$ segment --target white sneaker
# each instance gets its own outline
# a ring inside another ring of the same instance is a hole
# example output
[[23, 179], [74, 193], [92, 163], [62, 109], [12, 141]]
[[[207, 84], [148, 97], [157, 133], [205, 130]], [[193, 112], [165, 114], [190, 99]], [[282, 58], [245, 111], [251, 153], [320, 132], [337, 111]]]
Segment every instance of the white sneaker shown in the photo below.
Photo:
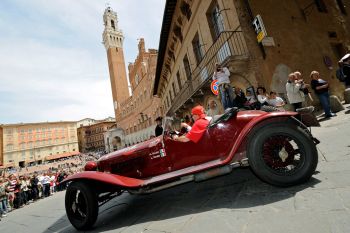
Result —
[[6, 214], [2, 214], [1, 217], [6, 217], [7, 215]]

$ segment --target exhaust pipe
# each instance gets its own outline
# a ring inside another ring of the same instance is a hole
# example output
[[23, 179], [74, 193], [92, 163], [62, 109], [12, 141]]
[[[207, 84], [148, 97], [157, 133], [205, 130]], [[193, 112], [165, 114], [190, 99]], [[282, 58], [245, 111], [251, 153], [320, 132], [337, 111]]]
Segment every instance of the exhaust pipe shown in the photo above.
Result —
[[238, 162], [228, 165], [208, 170], [194, 175], [194, 181], [197, 182], [203, 181], [214, 177], [224, 175], [232, 172], [233, 168], [240, 167], [241, 165], [242, 164]]

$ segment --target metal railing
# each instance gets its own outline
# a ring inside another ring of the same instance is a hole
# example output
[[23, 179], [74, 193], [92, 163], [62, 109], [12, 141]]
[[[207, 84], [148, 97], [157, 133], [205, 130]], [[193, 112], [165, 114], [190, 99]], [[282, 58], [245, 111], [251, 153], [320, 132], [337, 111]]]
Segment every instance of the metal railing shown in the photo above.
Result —
[[191, 72], [191, 77], [183, 86], [179, 93], [176, 94], [177, 97], [174, 99], [168, 112], [168, 113], [172, 114], [176, 111], [189, 99], [202, 87], [211, 79], [215, 68], [215, 64], [218, 63], [223, 64], [230, 60], [241, 58], [243, 56], [248, 56], [248, 49], [244, 40], [244, 36], [242, 31], [223, 31], [207, 51], [202, 59], [198, 64], [196, 68]]

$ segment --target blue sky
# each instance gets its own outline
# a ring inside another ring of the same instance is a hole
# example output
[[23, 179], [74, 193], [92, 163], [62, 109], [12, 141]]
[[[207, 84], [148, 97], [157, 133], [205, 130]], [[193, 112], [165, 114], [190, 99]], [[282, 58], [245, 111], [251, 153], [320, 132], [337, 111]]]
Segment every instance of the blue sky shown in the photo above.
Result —
[[[0, 0], [0, 124], [69, 120], [78, 120], [88, 117], [99, 119], [114, 115], [113, 106], [105, 48], [102, 43], [103, 22], [102, 18], [107, 1], [93, 0], [57, 0], [53, 1], [43, 0]], [[159, 38], [164, 8], [165, 0], [115, 0], [109, 2], [109, 6], [118, 13], [119, 27], [124, 33], [124, 52], [126, 63], [134, 61], [137, 55], [137, 39], [141, 37], [145, 38], [146, 47], [158, 49]]]

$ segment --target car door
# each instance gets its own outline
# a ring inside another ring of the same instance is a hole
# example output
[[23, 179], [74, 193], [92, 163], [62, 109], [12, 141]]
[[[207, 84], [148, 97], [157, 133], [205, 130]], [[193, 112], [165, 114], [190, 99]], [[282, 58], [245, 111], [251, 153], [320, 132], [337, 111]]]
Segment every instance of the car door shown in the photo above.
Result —
[[212, 143], [210, 139], [210, 135], [207, 129], [201, 139], [196, 143], [191, 141], [187, 142], [181, 142], [172, 140], [168, 137], [164, 137], [164, 144], [165, 152], [170, 158], [172, 162], [172, 169], [173, 171], [200, 164], [216, 159], [215, 152]]
[[142, 168], [141, 172], [143, 177], [148, 177], [160, 175], [168, 172], [171, 171], [172, 164], [171, 158], [165, 152], [163, 140], [163, 135], [158, 137], [150, 140], [149, 145], [148, 143], [147, 153], [144, 154], [145, 162], [142, 167]]

